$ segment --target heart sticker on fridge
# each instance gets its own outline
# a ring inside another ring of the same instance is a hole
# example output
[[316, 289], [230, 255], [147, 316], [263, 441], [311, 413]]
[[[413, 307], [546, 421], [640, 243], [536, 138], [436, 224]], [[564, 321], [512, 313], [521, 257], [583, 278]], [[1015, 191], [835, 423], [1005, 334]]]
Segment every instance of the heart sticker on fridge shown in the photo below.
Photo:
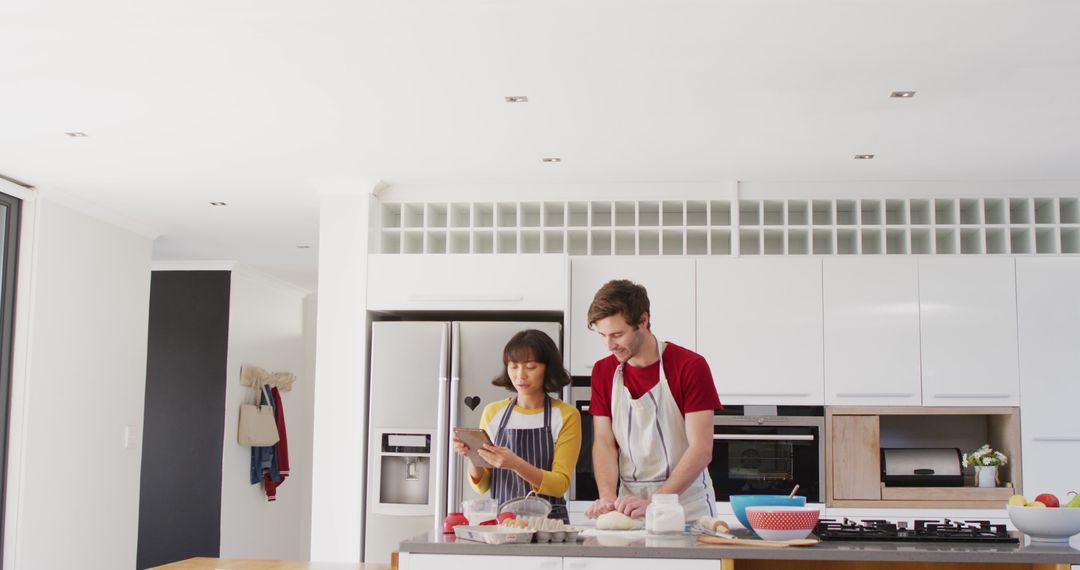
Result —
[[480, 402], [480, 398], [477, 396], [468, 396], [464, 398], [464, 403], [468, 406], [470, 410], [474, 410], [478, 406]]

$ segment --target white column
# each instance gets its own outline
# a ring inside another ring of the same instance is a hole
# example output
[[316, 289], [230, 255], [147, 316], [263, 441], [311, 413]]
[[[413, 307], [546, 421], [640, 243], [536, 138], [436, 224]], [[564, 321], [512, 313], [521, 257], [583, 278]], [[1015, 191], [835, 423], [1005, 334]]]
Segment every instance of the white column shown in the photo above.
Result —
[[369, 235], [369, 214], [375, 201], [369, 190], [378, 185], [342, 184], [323, 189], [320, 201], [320, 212], [316, 368], [314, 403], [311, 516], [311, 561], [360, 562], [362, 553], [364, 493], [363, 483], [366, 438], [368, 325], [366, 307], [367, 261]]

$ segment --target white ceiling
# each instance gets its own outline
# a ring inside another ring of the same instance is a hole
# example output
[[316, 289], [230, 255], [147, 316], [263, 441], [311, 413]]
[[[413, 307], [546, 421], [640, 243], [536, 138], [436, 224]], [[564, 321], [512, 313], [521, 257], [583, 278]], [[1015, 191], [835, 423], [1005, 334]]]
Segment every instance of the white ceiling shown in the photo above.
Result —
[[[158, 2], [111, 0], [10, 0], [0, 3], [0, 173], [97, 205], [159, 234], [156, 259], [236, 259], [311, 289], [314, 285], [317, 249], [296, 249], [317, 240], [317, 194], [327, 181], [415, 182], [446, 181], [595, 182], [603, 181], [1080, 179], [1080, 2], [1068, 0], [428, 0], [287, 2], [276, 0]], [[889, 99], [892, 90], [917, 90], [914, 100]], [[528, 95], [528, 104], [505, 104], [505, 95]], [[875, 153], [874, 161], [852, 161], [856, 153]], [[542, 156], [563, 157], [559, 165], [541, 164]], [[66, 130], [87, 132], [88, 138], [65, 137]], [[229, 202], [223, 209], [208, 206], [214, 199]]]

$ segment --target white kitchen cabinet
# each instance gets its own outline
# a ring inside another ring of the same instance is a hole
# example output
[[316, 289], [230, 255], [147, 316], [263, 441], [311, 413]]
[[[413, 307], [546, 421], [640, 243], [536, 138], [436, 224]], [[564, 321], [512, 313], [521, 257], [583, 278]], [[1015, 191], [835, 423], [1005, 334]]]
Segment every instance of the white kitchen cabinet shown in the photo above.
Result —
[[922, 401], [920, 362], [918, 268], [914, 258], [862, 258], [846, 257], [823, 259], [824, 361], [825, 403], [831, 406], [867, 406], [920, 405]]
[[822, 286], [821, 260], [816, 258], [788, 258], [699, 259], [697, 268], [698, 310], [698, 350], [707, 360], [713, 374], [721, 400], [725, 404], [749, 404], [824, 405]]
[[1023, 258], [1016, 260], [1017, 307], [1020, 359], [1020, 384], [1023, 406], [1021, 411], [1024, 491], [1029, 496], [1045, 492], [1053, 493], [1065, 500], [1067, 491], [1080, 490], [1080, 479], [1077, 475], [1080, 453], [1080, 421], [1075, 420], [1080, 399], [1080, 353], [1077, 349], [1077, 342], [1080, 337], [1080, 258], [1033, 259]]
[[566, 257], [561, 255], [403, 255], [375, 254], [369, 256], [367, 299], [368, 309], [375, 311], [422, 310], [437, 311], [564, 311], [566, 303]]
[[646, 287], [650, 301], [652, 330], [661, 341], [671, 341], [690, 350], [695, 350], [695, 295], [694, 260], [689, 258], [615, 257], [606, 258], [587, 257], [573, 257], [570, 266], [571, 278], [570, 313], [565, 325], [569, 339], [571, 375], [590, 375], [593, 363], [609, 354], [603, 340], [587, 326], [588, 309], [596, 293], [603, 284], [613, 279], [628, 279]]
[[408, 568], [402, 570], [505, 570], [511, 567], [515, 570], [561, 570], [563, 566], [563, 558], [556, 556], [547, 557], [531, 556], [505, 556], [471, 555], [422, 554], [410, 553], [408, 557]]
[[603, 558], [565, 557], [563, 561], [563, 570], [655, 570], [659, 568], [666, 570], [717, 570], [720, 566], [720, 560], [657, 559], [653, 558]]
[[920, 307], [923, 391], [923, 404], [931, 406], [1016, 406], [1020, 404], [1017, 341], [1015, 270], [1014, 260], [1009, 258], [923, 258], [919, 260]]

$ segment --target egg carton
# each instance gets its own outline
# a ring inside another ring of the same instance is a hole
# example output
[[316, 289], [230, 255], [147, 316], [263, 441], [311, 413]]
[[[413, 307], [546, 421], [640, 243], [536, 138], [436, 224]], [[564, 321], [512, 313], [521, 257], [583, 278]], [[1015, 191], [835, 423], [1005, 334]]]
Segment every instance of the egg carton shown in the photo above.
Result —
[[535, 532], [533, 539], [537, 543], [558, 542], [572, 542], [576, 541], [582, 529], [567, 525], [557, 519], [535, 516], [525, 516], [502, 523], [512, 528], [520, 528], [515, 525], [525, 524], [524, 528]]
[[490, 544], [528, 543], [533, 541], [534, 530], [513, 528], [499, 525], [471, 526], [459, 525], [454, 527], [455, 535], [461, 539]]

